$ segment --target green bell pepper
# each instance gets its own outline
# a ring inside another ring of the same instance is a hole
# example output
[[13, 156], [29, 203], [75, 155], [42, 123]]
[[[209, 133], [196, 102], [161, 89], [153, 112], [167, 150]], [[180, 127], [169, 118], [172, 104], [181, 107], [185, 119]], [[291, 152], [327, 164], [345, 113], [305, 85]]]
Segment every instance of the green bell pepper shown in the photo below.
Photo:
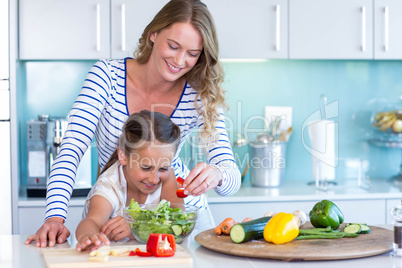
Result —
[[333, 229], [337, 229], [344, 220], [344, 216], [340, 209], [332, 202], [328, 200], [323, 200], [317, 203], [309, 213], [310, 221], [313, 226], [317, 228], [325, 228], [329, 226]]

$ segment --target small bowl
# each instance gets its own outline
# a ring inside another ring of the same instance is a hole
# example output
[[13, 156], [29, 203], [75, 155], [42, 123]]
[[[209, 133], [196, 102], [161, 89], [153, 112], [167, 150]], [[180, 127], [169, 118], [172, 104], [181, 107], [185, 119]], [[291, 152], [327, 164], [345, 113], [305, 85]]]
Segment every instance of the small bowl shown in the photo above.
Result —
[[[176, 243], [181, 243], [193, 230], [195, 226], [197, 217], [198, 207], [190, 205], [175, 203], [171, 203], [170, 208], [180, 208], [181, 212], [159, 213], [154, 213], [153, 211], [158, 204], [145, 204], [139, 205], [143, 212], [130, 212], [130, 214], [125, 210], [129, 207], [124, 208], [124, 218], [129, 224], [133, 235], [136, 240], [143, 244], [147, 243], [150, 233], [158, 233], [173, 234], [175, 237]], [[144, 213], [147, 210], [153, 212]]]

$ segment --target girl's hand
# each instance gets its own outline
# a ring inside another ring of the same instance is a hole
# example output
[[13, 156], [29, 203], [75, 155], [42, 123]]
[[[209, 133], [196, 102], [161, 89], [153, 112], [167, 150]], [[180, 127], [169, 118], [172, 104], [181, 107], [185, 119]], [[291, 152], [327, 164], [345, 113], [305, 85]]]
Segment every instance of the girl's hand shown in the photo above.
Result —
[[184, 194], [189, 195], [198, 196], [219, 185], [221, 185], [222, 175], [221, 171], [215, 166], [211, 165], [201, 162], [196, 165], [191, 171], [185, 180], [183, 186], [185, 189]]
[[117, 241], [125, 237], [129, 237], [131, 239], [135, 239], [132, 235], [131, 230], [128, 223], [125, 221], [123, 217], [119, 216], [117, 216], [107, 221], [102, 228], [101, 231], [103, 233], [113, 241]]
[[89, 248], [96, 247], [96, 248], [103, 244], [105, 245], [109, 245], [111, 243], [110, 242], [105, 234], [101, 233], [94, 233], [94, 234], [87, 236], [82, 237], [77, 243], [76, 248], [77, 251], [81, 251]]

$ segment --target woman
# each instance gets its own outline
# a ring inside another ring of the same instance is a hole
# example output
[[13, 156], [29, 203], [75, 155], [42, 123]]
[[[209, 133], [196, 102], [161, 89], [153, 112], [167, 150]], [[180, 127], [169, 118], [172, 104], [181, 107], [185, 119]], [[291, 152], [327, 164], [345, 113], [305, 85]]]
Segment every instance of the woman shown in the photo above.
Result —
[[[185, 178], [185, 193], [189, 195], [184, 202], [200, 207], [201, 212], [209, 210], [203, 193], [213, 188], [219, 195], [229, 195], [234, 193], [240, 188], [240, 173], [235, 163], [225, 127], [223, 114], [221, 110], [224, 105], [224, 95], [220, 86], [223, 80], [223, 72], [218, 61], [218, 45], [215, 27], [211, 16], [206, 6], [198, 0], [173, 0], [165, 5], [145, 29], [140, 40], [134, 59], [114, 60], [101, 60], [92, 67], [85, 81], [81, 92], [70, 111], [69, 124], [62, 143], [60, 153], [53, 164], [48, 184], [45, 222], [36, 234], [27, 238], [26, 245], [35, 240], [37, 246], [46, 247], [49, 239], [49, 246], [54, 246], [56, 242], [63, 243], [70, 234], [63, 224], [67, 214], [68, 204], [74, 184], [76, 169], [83, 154], [95, 135], [101, 170], [117, 146], [117, 141], [124, 123], [130, 114], [143, 110], [157, 111], [169, 116], [173, 122], [179, 126], [181, 131], [181, 142], [172, 164], [176, 175]], [[178, 156], [185, 141], [196, 126], [199, 130], [199, 136], [205, 145], [206, 156], [209, 163], [199, 163], [189, 172]]]

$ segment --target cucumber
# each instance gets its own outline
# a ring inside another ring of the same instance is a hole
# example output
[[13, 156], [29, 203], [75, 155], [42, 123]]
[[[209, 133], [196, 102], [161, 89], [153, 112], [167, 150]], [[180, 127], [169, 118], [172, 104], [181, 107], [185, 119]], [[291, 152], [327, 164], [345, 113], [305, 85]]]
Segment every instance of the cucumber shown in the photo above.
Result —
[[362, 226], [359, 224], [349, 224], [349, 225], [345, 227], [343, 231], [346, 233], [353, 234], [357, 234], [361, 232]]
[[171, 227], [173, 232], [175, 236], [180, 236], [182, 233], [182, 227], [179, 225], [172, 225], [172, 227]]
[[369, 226], [365, 225], [361, 225], [361, 234], [369, 234], [371, 230]]
[[242, 223], [238, 223], [236, 224], [231, 228], [230, 235], [231, 240], [235, 243], [242, 243], [255, 239], [259, 239], [263, 238], [263, 232], [265, 227], [267, 223], [272, 217], [270, 216], [268, 217], [264, 217], [256, 219], [246, 222]]

